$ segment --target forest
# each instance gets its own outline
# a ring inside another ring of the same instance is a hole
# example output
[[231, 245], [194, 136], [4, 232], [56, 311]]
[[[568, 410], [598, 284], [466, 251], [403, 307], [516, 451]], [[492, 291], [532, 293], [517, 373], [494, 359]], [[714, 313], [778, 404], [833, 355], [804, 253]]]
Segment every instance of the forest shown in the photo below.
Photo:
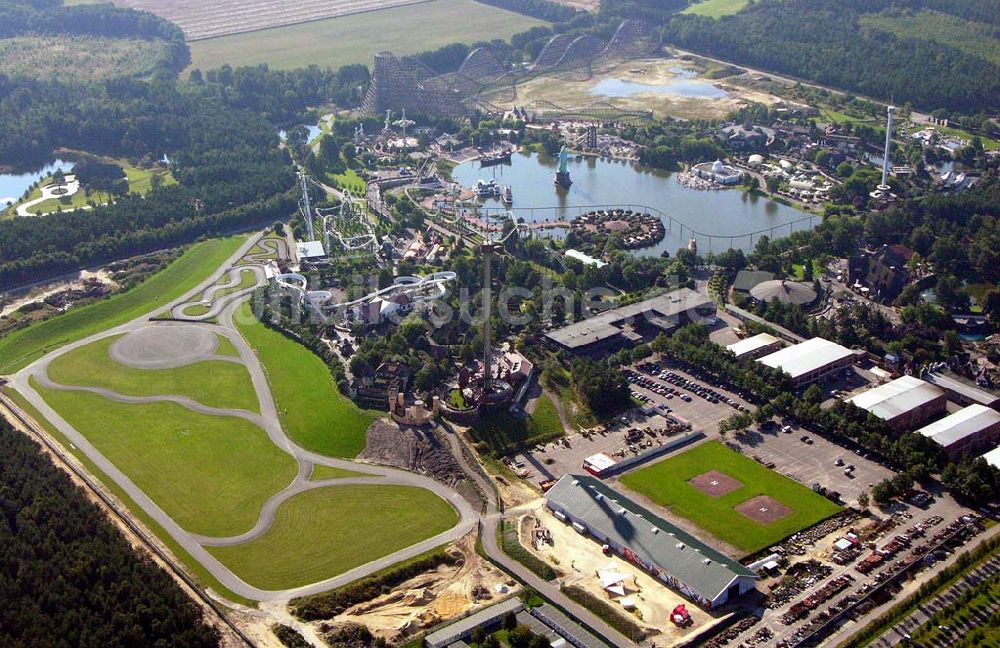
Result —
[[108, 646], [201, 647], [218, 646], [218, 632], [204, 623], [201, 611], [166, 573], [147, 556], [137, 553], [100, 510], [41, 451], [35, 443], [0, 420], [0, 564], [0, 590], [3, 594], [3, 612], [0, 616], [0, 644], [12, 648], [44, 646], [72, 646], [80, 648], [103, 648]]
[[[750, 4], [742, 12], [718, 19], [682, 14], [674, 15], [665, 20], [667, 41], [680, 47], [752, 67], [757, 67], [888, 101], [910, 101], [915, 107], [928, 111], [941, 108], [967, 114], [994, 110], [1000, 91], [1000, 67], [991, 61], [932, 40], [905, 38], [861, 25], [861, 17], [891, 8], [892, 0], [790, 0], [779, 2], [766, 0]], [[1000, 17], [998, 2], [915, 0], [907, 4], [909, 9], [934, 9], [962, 19], [982, 20], [995, 27]]]

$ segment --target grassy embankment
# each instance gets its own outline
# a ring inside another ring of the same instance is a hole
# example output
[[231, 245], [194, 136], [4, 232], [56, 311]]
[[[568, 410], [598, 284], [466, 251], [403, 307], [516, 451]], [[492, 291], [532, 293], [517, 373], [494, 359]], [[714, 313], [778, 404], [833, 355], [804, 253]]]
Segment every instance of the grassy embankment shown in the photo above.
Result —
[[13, 373], [52, 349], [127, 322], [179, 298], [202, 282], [236, 251], [246, 240], [244, 234], [222, 239], [213, 239], [193, 245], [177, 260], [145, 282], [126, 292], [67, 312], [13, 333], [0, 340], [0, 373]]
[[248, 305], [243, 304], [236, 319], [239, 331], [255, 351], [265, 371], [285, 432], [296, 443], [309, 450], [332, 457], [352, 458], [364, 450], [366, 430], [377, 415], [360, 409], [337, 389], [329, 370], [323, 360], [301, 345], [266, 327], [255, 319]]

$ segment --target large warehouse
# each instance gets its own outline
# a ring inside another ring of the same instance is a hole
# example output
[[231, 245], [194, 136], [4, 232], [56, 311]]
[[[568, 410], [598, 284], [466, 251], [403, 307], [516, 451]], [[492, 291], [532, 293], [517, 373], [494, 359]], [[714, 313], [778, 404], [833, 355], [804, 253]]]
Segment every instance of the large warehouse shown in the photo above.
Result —
[[781, 340], [774, 336], [767, 333], [762, 333], [743, 339], [725, 347], [735, 355], [738, 360], [752, 359], [772, 353], [780, 349], [783, 346]]
[[928, 425], [920, 429], [919, 433], [930, 438], [943, 447], [950, 458], [956, 459], [966, 454], [979, 454], [997, 445], [1000, 440], [1000, 413], [988, 407], [978, 404], [973, 404]]
[[715, 608], [754, 589], [757, 575], [736, 561], [727, 557], [592, 477], [580, 475], [564, 475], [546, 494], [546, 504], [556, 517], [572, 525], [578, 532], [587, 534], [671, 587], [707, 608]]
[[605, 311], [599, 314], [545, 334], [545, 340], [550, 346], [579, 355], [595, 357], [621, 349], [651, 338], [660, 333], [670, 333], [677, 328], [692, 322], [698, 322], [714, 317], [716, 313], [716, 306], [708, 297], [690, 289], [684, 288], [640, 302]]
[[893, 431], [911, 430], [945, 413], [947, 397], [944, 391], [938, 387], [912, 376], [907, 375], [849, 398], [847, 402], [866, 410], [884, 421]]
[[856, 354], [849, 349], [838, 344], [821, 338], [813, 338], [801, 343], [780, 350], [760, 358], [758, 362], [775, 369], [781, 370], [791, 378], [795, 387], [800, 387], [822, 379], [852, 365]]

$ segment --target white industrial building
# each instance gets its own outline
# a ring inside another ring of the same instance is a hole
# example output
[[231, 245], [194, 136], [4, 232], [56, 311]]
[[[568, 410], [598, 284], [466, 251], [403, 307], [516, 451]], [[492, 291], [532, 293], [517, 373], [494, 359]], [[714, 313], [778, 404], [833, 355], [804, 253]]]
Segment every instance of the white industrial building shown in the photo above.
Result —
[[795, 387], [800, 387], [822, 379], [852, 365], [856, 354], [842, 345], [820, 338], [814, 338], [767, 355], [757, 360], [763, 365], [780, 370], [790, 377]]
[[1000, 443], [1000, 414], [992, 409], [979, 404], [973, 404], [928, 425], [917, 431], [939, 444], [946, 451], [950, 458], [955, 459], [967, 454], [977, 454]]
[[594, 477], [582, 475], [564, 475], [546, 494], [546, 504], [555, 517], [571, 525], [579, 533], [590, 536], [630, 562], [641, 567], [660, 581], [709, 609], [718, 607], [754, 589], [758, 576], [745, 566], [710, 547], [609, 487]]
[[982, 455], [982, 458], [995, 468], [1000, 469], [1000, 446], [999, 446]]
[[772, 353], [780, 349], [782, 345], [781, 340], [767, 333], [761, 333], [728, 345], [726, 348], [734, 354], [738, 360], [758, 357]]
[[916, 428], [924, 423], [945, 413], [947, 397], [942, 389], [915, 377], [907, 375], [854, 396], [846, 401], [882, 419], [892, 429], [896, 431]]

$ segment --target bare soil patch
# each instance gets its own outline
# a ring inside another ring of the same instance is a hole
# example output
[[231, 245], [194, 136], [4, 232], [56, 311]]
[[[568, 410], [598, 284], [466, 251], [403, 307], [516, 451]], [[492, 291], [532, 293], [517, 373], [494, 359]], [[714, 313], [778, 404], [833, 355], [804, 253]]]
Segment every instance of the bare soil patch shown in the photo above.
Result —
[[744, 484], [738, 480], [726, 474], [716, 470], [712, 470], [695, 477], [689, 480], [689, 483], [700, 491], [711, 497], [716, 498], [734, 491], [742, 487]]
[[793, 510], [770, 497], [765, 495], [761, 495], [750, 499], [736, 506], [735, 509], [742, 514], [760, 524], [765, 525], [772, 523], [785, 517], [793, 512]]

